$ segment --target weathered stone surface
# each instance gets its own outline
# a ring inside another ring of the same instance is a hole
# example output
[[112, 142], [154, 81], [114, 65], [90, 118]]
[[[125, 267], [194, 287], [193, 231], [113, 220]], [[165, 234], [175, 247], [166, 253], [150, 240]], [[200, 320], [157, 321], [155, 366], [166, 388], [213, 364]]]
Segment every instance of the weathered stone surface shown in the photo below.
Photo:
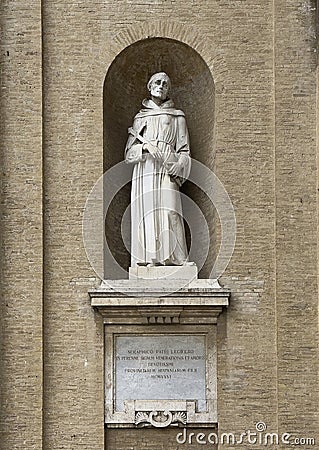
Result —
[[115, 384], [116, 410], [123, 411], [125, 400], [190, 400], [198, 402], [198, 408], [200, 412], [206, 409], [206, 345], [204, 336], [167, 334], [169, 335], [155, 335], [117, 336], [115, 342]]
[[[292, 431], [300, 436], [316, 436], [318, 419], [318, 366], [317, 143], [315, 2], [278, 0], [216, 1], [141, 1], [44, 2], [2, 2], [1, 76], [1, 281], [2, 295], [1, 384], [2, 392], [1, 445], [7, 449], [104, 449], [103, 348], [103, 320], [91, 307], [86, 291], [100, 285], [84, 254], [81, 217], [87, 196], [103, 169], [122, 159], [126, 137], [118, 133], [130, 124], [112, 122], [111, 131], [105, 130], [105, 155], [103, 159], [103, 120], [110, 112], [119, 115], [124, 109], [131, 118], [138, 108], [142, 92], [136, 92], [134, 83], [142, 85], [144, 68], [160, 61], [155, 50], [160, 49], [161, 59], [177, 80], [178, 89], [174, 98], [187, 115], [194, 157], [213, 167], [229, 193], [236, 210], [237, 238], [234, 255], [221, 281], [232, 293], [231, 306], [218, 320], [218, 377], [219, 431], [240, 433], [253, 428], [258, 420], [265, 421], [268, 431]], [[159, 450], [176, 447], [175, 430], [117, 430], [107, 430], [106, 450]], [[106, 86], [104, 101], [108, 107], [103, 113], [103, 84], [109, 67], [121, 51], [134, 42], [131, 52], [116, 60], [118, 83], [110, 91]], [[212, 212], [208, 207], [210, 228], [218, 244], [219, 234]], [[128, 189], [115, 207], [118, 215], [127, 207]], [[173, 60], [165, 60], [162, 56], [169, 45], [173, 45]], [[107, 227], [113, 234], [119, 223], [115, 214]], [[217, 244], [209, 253], [208, 267], [213, 263], [218, 248]], [[198, 140], [196, 128], [208, 130], [205, 139]], [[155, 44], [151, 37], [163, 37], [174, 40]], [[204, 445], [185, 445], [181, 448], [196, 450]], [[127, 253], [121, 252], [119, 258], [128, 266]], [[116, 234], [112, 248], [122, 248]], [[184, 86], [178, 80], [189, 72]], [[186, 105], [182, 102], [190, 91], [192, 95]], [[106, 152], [111, 141], [116, 152]], [[195, 98], [205, 98], [204, 102], [196, 104]], [[129, 105], [124, 104], [124, 97], [130, 98]]]
[[190, 282], [197, 279], [198, 274], [197, 265], [186, 265], [184, 266], [163, 266], [147, 267], [143, 266], [131, 267], [129, 269], [129, 278], [133, 280], [134, 279], [156, 279], [161, 280], [165, 284], [167, 280], [177, 280], [175, 279], [187, 280]]

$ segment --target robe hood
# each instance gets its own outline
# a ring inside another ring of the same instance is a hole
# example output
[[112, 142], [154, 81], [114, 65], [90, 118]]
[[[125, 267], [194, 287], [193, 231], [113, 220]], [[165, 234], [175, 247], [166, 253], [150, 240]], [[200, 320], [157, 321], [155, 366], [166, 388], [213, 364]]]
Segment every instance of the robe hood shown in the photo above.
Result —
[[174, 103], [172, 99], [169, 99], [165, 101], [160, 105], [158, 105], [151, 99], [150, 99], [147, 98], [142, 101], [142, 104], [145, 108], [150, 109], [161, 109], [172, 108], [174, 107]]
[[157, 115], [166, 114], [177, 116], [185, 116], [183, 111], [175, 109], [173, 100], [169, 99], [164, 102], [160, 105], [157, 105], [153, 100], [149, 99], [145, 99], [141, 102], [143, 107], [140, 111], [135, 117], [138, 118], [142, 118], [148, 116], [153, 116]]

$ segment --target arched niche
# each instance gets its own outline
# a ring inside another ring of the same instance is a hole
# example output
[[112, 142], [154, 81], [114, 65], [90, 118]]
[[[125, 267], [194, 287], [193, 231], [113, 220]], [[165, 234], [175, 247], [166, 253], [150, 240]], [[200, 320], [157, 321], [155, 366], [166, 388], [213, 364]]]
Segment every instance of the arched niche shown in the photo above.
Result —
[[[123, 160], [124, 150], [127, 138], [127, 130], [132, 124], [132, 119], [141, 107], [141, 101], [148, 96], [146, 85], [151, 75], [156, 72], [164, 71], [170, 76], [172, 83], [172, 90], [170, 96], [174, 101], [176, 108], [184, 110], [190, 135], [192, 157], [213, 170], [214, 160], [214, 82], [209, 68], [199, 53], [188, 45], [176, 40], [165, 38], [149, 38], [138, 41], [124, 49], [114, 60], [107, 73], [104, 85], [104, 172], [114, 165]], [[130, 188], [128, 184], [114, 199], [108, 211], [106, 219], [106, 237], [109, 247], [118, 263], [127, 270], [130, 263], [130, 256], [122, 241], [120, 227], [123, 214], [130, 202]], [[190, 182], [186, 182], [182, 188], [183, 192], [192, 198], [202, 210], [206, 218], [210, 233], [210, 247], [208, 257], [200, 273], [201, 278], [208, 277], [215, 258], [215, 215], [213, 206], [204, 193]], [[201, 242], [201, 236], [197, 236], [196, 248], [206, 247], [208, 242]], [[109, 279], [107, 267], [105, 267], [105, 277]]]

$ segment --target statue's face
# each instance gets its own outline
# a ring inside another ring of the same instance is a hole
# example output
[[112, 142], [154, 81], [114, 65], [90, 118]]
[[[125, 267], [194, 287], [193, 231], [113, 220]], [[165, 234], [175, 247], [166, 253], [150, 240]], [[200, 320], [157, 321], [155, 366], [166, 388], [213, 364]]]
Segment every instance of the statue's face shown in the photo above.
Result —
[[159, 75], [158, 77], [153, 80], [150, 86], [150, 92], [151, 96], [159, 99], [164, 101], [167, 98], [169, 90], [169, 85], [167, 77], [163, 75]]

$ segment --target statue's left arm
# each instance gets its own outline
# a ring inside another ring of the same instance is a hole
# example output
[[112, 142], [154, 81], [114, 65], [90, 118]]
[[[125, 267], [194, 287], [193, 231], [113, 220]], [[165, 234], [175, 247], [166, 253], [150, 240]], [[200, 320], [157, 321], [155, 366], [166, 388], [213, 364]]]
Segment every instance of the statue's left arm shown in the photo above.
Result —
[[176, 166], [172, 168], [175, 176], [175, 172], [179, 180], [179, 184], [182, 184], [188, 177], [190, 173], [191, 165], [190, 149], [189, 140], [189, 135], [186, 123], [185, 116], [177, 116], [177, 128], [176, 145], [175, 152], [178, 159]]

